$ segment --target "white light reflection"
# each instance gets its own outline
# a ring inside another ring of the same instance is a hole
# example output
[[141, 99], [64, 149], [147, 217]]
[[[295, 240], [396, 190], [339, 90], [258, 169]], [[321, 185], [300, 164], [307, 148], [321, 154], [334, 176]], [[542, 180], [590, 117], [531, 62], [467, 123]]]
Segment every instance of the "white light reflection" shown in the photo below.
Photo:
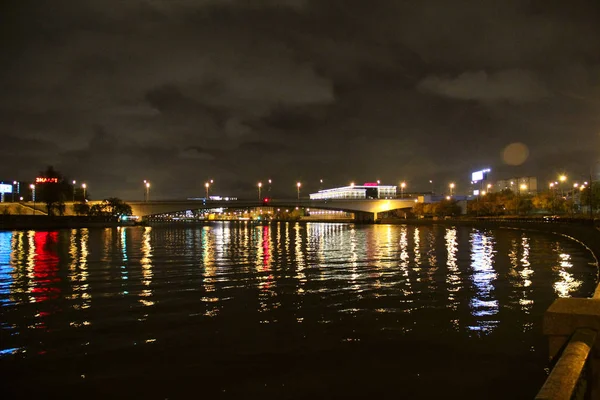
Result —
[[122, 263], [120, 267], [121, 277], [122, 282], [121, 285], [123, 288], [122, 295], [128, 295], [128, 285], [129, 274], [127, 266], [128, 266], [127, 243], [127, 228], [123, 227], [119, 227], [120, 233], [120, 240], [119, 244], [121, 253], [121, 261]]
[[[448, 307], [456, 311], [458, 305], [457, 293], [461, 290], [461, 284], [460, 271], [457, 264], [457, 259], [456, 255], [458, 251], [457, 231], [455, 227], [446, 229], [445, 235], [447, 258], [446, 264], [448, 271], [446, 275], [446, 281], [448, 293]], [[455, 321], [454, 325], [456, 325]]]
[[493, 296], [494, 287], [493, 283], [497, 276], [493, 266], [494, 260], [494, 244], [493, 239], [489, 234], [479, 231], [474, 231], [471, 235], [471, 267], [473, 271], [472, 280], [476, 293], [470, 303], [473, 316], [479, 317], [475, 325], [469, 326], [469, 330], [478, 331], [485, 333], [491, 333], [500, 322], [490, 318], [499, 312], [499, 303]]
[[558, 273], [557, 281], [553, 285], [555, 291], [559, 297], [570, 297], [572, 292], [576, 291], [582, 284], [582, 281], [574, 278], [572, 273], [569, 272], [572, 266], [571, 257], [569, 254], [563, 252], [561, 246], [557, 243], [558, 263], [559, 264], [552, 269]]

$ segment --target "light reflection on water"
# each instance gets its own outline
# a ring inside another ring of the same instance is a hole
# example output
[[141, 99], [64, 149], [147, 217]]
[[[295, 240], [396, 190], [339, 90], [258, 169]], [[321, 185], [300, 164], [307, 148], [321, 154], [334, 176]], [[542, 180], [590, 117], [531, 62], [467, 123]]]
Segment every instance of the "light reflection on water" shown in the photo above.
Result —
[[[262, 225], [220, 223], [192, 228], [134, 227], [100, 230], [65, 230], [50, 232], [0, 232], [0, 327], [2, 334], [0, 361], [14, 354], [25, 359], [65, 355], [99, 354], [146, 344], [157, 346], [175, 341], [198, 353], [211, 348], [210, 343], [220, 343], [231, 351], [248, 352], [260, 348], [296, 349], [300, 342], [317, 347], [327, 343], [353, 343], [368, 340], [404, 340], [414, 337], [434, 343], [452, 338], [472, 341], [495, 336], [494, 350], [500, 353], [514, 344], [515, 335], [527, 335], [518, 340], [536, 349], [546, 345], [539, 328], [543, 312], [555, 297], [587, 296], [593, 293], [595, 270], [588, 265], [592, 258], [581, 246], [565, 239], [527, 232], [480, 230], [460, 227], [282, 223]], [[189, 330], [195, 331], [204, 341], [194, 340]], [[494, 335], [502, 329], [505, 341]], [[257, 334], [257, 324], [268, 331]]]

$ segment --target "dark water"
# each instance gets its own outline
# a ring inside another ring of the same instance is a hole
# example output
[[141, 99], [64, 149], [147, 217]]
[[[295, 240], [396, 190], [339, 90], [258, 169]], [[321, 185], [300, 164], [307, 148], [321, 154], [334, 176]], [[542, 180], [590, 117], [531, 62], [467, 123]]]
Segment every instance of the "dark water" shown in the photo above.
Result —
[[532, 398], [544, 380], [547, 352], [541, 329], [542, 313], [559, 296], [590, 296], [595, 288], [596, 271], [592, 256], [582, 246], [561, 237], [511, 230], [481, 230], [463, 227], [318, 224], [275, 224], [266, 226], [226, 223], [193, 228], [151, 227], [43, 232], [0, 232], [0, 364], [6, 398], [222, 398], [432, 398]]

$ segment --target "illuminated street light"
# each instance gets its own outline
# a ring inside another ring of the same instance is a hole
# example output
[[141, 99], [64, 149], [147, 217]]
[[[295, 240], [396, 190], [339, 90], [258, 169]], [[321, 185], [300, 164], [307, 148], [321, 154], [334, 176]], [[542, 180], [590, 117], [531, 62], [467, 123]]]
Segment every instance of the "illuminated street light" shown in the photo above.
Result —
[[400, 186], [401, 188], [401, 199], [403, 198], [404, 190], [406, 187], [406, 182], [401, 182]]
[[82, 186], [83, 192], [83, 200], [85, 203], [86, 199], [86, 191], [87, 187], [86, 183], [82, 183], [81, 188]]
[[566, 175], [563, 175], [559, 176], [559, 181], [561, 182], [565, 182], [567, 180], [567, 176]]
[[434, 180], [429, 180], [429, 182], [431, 186], [431, 192], [432, 196], [434, 194], [433, 181]]
[[29, 186], [32, 191], [33, 210], [33, 215], [35, 215], [35, 204], [36, 200], [35, 195], [35, 184], [30, 184], [30, 186]]
[[146, 201], [149, 201], [149, 194], [150, 182], [145, 182], [145, 189]]
[[455, 187], [455, 183], [451, 183], [449, 184], [450, 192], [450, 196], [453, 196], [453, 192]]
[[520, 187], [520, 191], [523, 191], [527, 189], [527, 185], [525, 184], [521, 184]]
[[271, 189], [272, 181], [271, 179], [268, 180], [269, 186], [269, 190], [268, 188], [269, 195], [270, 197], [271, 193]]
[[15, 180], [14, 182], [13, 180], [12, 196], [12, 202], [15, 202], [15, 187], [16, 185], [18, 189], [17, 183], [19, 183]]
[[262, 182], [258, 182], [258, 198], [260, 201], [261, 197], [261, 194]]
[[206, 195], [206, 200], [208, 200], [209, 196], [209, 191], [210, 183], [208, 182], [205, 183]]
[[322, 190], [323, 180], [324, 179], [320, 179], [320, 183], [319, 190]]
[[297, 187], [297, 197], [299, 201], [300, 198], [300, 191], [301, 183], [299, 182], [298, 181], [296, 185]]
[[75, 188], [76, 180], [73, 180], [72, 183], [73, 187], [72, 185], [72, 200], [74, 204], [75, 201]]

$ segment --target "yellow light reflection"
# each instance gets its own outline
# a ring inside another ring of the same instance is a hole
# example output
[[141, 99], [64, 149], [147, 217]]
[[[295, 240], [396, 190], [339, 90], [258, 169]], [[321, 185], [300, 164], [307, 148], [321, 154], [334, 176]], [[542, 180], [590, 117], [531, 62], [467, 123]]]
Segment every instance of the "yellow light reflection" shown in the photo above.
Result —
[[141, 291], [139, 302], [145, 306], [153, 306], [155, 303], [151, 300], [152, 292], [150, 285], [152, 281], [153, 273], [152, 256], [153, 258], [152, 251], [151, 235], [152, 227], [145, 227], [144, 229], [141, 248], [142, 256], [140, 262], [142, 270], [142, 284], [147, 287]]

